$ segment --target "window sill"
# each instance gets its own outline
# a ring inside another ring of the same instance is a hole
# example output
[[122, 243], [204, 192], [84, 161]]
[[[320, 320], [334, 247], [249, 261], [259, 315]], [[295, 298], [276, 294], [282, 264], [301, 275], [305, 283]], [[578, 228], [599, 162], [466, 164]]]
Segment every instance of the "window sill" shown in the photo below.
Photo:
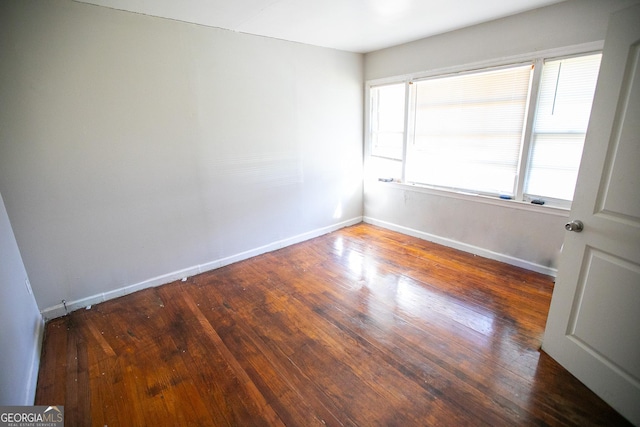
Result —
[[509, 208], [547, 214], [564, 217], [568, 217], [571, 209], [548, 205], [536, 205], [524, 201], [500, 199], [498, 196], [490, 196], [459, 191], [448, 190], [432, 187], [426, 185], [403, 183], [395, 181], [385, 182], [376, 180], [371, 182], [375, 185], [420, 193], [433, 195], [455, 199], [466, 200], [471, 202], [487, 204]]

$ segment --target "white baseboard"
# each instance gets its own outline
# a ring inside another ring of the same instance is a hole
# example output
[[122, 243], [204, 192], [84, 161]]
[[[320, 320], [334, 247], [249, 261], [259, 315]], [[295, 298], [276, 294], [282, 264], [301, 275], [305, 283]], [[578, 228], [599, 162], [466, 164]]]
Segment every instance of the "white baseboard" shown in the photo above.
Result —
[[37, 386], [38, 377], [44, 334], [44, 330], [45, 322], [42, 316], [37, 323], [34, 335], [34, 340], [33, 351], [29, 376], [26, 387], [24, 402], [22, 405], [29, 406], [34, 405]]
[[367, 223], [415, 237], [435, 243], [487, 258], [495, 260], [543, 274], [555, 277], [557, 273], [557, 269], [537, 264], [532, 262], [507, 255], [495, 252], [479, 247], [417, 230], [373, 218], [364, 216], [363, 221]]
[[43, 317], [47, 320], [63, 316], [68, 313], [85, 307], [129, 294], [144, 289], [161, 285], [228, 265], [240, 261], [314, 238], [363, 221], [363, 217], [357, 217], [307, 232], [233, 255], [215, 260], [207, 263], [190, 267], [158, 276], [138, 283], [121, 287], [117, 289], [72, 301], [68, 301], [64, 304], [56, 304], [41, 311]]

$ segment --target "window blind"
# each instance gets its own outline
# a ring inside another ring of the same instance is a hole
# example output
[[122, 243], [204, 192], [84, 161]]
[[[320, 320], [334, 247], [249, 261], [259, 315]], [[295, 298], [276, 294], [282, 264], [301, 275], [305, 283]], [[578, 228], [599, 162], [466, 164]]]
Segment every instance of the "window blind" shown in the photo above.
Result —
[[533, 66], [528, 64], [507, 68], [425, 80], [414, 83], [415, 97], [415, 113], [413, 139], [409, 145], [406, 167], [406, 179], [411, 182], [470, 191], [513, 195]]
[[601, 58], [601, 54], [590, 55], [545, 62], [540, 85], [536, 115], [533, 128], [530, 162], [525, 187], [525, 194], [533, 196], [542, 196], [565, 200], [572, 200], [593, 100]]

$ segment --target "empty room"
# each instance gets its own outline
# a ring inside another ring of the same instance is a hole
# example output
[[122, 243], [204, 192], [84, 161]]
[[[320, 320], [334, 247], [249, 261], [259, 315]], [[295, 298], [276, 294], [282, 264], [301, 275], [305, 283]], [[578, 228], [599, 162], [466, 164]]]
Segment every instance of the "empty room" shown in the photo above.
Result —
[[27, 420], [27, 411], [58, 414], [67, 426], [235, 425], [359, 425], [640, 425], [640, 167], [640, 83], [640, 6], [638, 0], [396, 1], [231, 0], [5, 0], [0, 7], [0, 423]]

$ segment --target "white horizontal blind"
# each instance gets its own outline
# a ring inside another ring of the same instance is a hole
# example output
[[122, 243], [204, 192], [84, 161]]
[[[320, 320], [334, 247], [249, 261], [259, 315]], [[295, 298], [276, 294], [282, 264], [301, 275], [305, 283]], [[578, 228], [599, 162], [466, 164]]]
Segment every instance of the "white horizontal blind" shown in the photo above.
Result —
[[521, 145], [533, 65], [528, 64], [501, 69], [420, 81], [415, 83], [415, 126], [412, 143], [408, 147], [406, 175], [408, 181], [416, 183], [482, 193], [513, 195]]
[[536, 113], [532, 136], [531, 152], [527, 178], [525, 182], [525, 195], [547, 197], [563, 200], [572, 200], [593, 100], [600, 62], [601, 54], [592, 55], [549, 61], [544, 64]]
[[400, 160], [402, 159], [403, 149], [405, 110], [405, 83], [373, 87], [370, 92], [371, 102], [371, 140], [372, 155], [377, 156]]

